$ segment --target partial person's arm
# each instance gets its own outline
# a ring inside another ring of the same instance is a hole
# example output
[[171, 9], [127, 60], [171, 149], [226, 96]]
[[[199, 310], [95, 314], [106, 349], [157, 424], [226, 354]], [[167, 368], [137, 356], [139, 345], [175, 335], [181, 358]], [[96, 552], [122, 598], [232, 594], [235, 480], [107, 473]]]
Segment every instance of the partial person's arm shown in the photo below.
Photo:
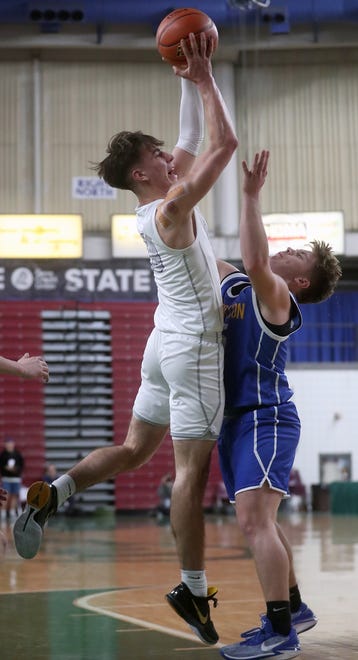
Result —
[[227, 261], [217, 259], [217, 261], [216, 261], [219, 273], [219, 276], [221, 281], [228, 275], [235, 272], [239, 272], [239, 269], [238, 269]]
[[18, 376], [27, 379], [40, 379], [42, 382], [47, 383], [49, 378], [49, 372], [48, 365], [42, 357], [38, 356], [29, 356], [29, 353], [26, 353], [16, 361], [0, 356], [0, 373]]
[[205, 35], [201, 33], [201, 41], [199, 47], [193, 34], [190, 34], [190, 49], [183, 39], [181, 43], [187, 60], [187, 68], [174, 68], [176, 74], [195, 83], [203, 102], [208, 133], [209, 143], [206, 149], [196, 160], [187, 175], [172, 186], [164, 202], [158, 207], [157, 218], [158, 230], [163, 240], [171, 247], [182, 247], [189, 244], [194, 238], [191, 213], [194, 206], [208, 193], [231, 158], [238, 144], [234, 129], [225, 103], [217, 86], [212, 73], [211, 59], [213, 48], [212, 40], [207, 41]]
[[175, 170], [178, 178], [182, 178], [189, 170], [192, 166], [200, 150], [201, 145], [204, 138], [204, 112], [202, 99], [196, 85], [190, 80], [181, 77], [181, 98], [179, 118], [179, 135], [177, 143], [173, 151]]
[[243, 265], [257, 296], [262, 314], [267, 321], [276, 324], [282, 324], [288, 321], [291, 302], [288, 286], [285, 280], [273, 272], [270, 265], [268, 241], [263, 223], [260, 205], [260, 192], [266, 178], [269, 155], [269, 151], [263, 151], [259, 154], [256, 154], [250, 170], [245, 160], [242, 164], [244, 177], [241, 203], [240, 226], [240, 246]]
[[182, 207], [192, 208], [208, 193], [229, 161], [238, 146], [238, 142], [230, 116], [226, 105], [212, 73], [211, 59], [212, 53], [212, 42], [207, 42], [203, 32], [201, 36], [200, 51], [194, 35], [190, 35], [190, 51], [185, 41], [181, 42], [188, 64], [186, 69], [176, 69], [177, 75], [188, 78], [195, 83], [203, 101], [208, 138], [208, 144], [206, 149], [196, 160], [187, 178], [188, 190]]

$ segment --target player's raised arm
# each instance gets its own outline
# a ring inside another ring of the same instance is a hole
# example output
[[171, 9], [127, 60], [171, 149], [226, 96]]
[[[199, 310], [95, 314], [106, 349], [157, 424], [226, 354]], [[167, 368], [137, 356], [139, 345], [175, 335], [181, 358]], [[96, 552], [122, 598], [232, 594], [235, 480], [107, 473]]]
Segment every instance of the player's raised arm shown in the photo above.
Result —
[[187, 60], [187, 67], [175, 67], [176, 74], [191, 81], [196, 85], [203, 102], [209, 141], [206, 149], [195, 161], [187, 176], [173, 184], [164, 203], [160, 206], [157, 218], [162, 225], [166, 233], [174, 229], [176, 225], [185, 223], [188, 219], [187, 215], [212, 187], [231, 158], [238, 144], [237, 138], [225, 103], [217, 86], [212, 72], [211, 59], [213, 48], [213, 43], [211, 39], [207, 40], [205, 34], [201, 32], [199, 46], [193, 33], [189, 35], [190, 49], [184, 39], [181, 44]]
[[[186, 38], [192, 32], [197, 35], [201, 32], [213, 37], [215, 50], [218, 44], [218, 32], [215, 24], [209, 16], [200, 10], [194, 9], [179, 8], [172, 11], [161, 20], [156, 32], [156, 43], [157, 49], [162, 59], [177, 70], [177, 67], [187, 67], [186, 58], [181, 46], [181, 39]], [[176, 175], [181, 179], [191, 167], [198, 153], [204, 137], [204, 111], [201, 96], [196, 86], [191, 80], [181, 77], [181, 97], [179, 123], [179, 137], [173, 152]], [[206, 66], [209, 64], [202, 61], [201, 66]]]
[[269, 155], [268, 151], [263, 150], [255, 155], [251, 169], [244, 160], [242, 164], [244, 175], [241, 204], [240, 225], [240, 244], [243, 263], [245, 270], [248, 275], [260, 303], [261, 310], [268, 321], [279, 324], [287, 322], [290, 306], [290, 296], [288, 286], [284, 279], [272, 271], [270, 263], [268, 242], [263, 223], [260, 205], [260, 192], [266, 180]]
[[179, 179], [184, 177], [189, 171], [193, 165], [199, 152], [204, 136], [204, 111], [202, 99], [197, 86], [191, 81], [181, 77], [181, 97], [179, 119], [179, 134], [176, 146], [174, 148], [173, 153], [175, 170]]

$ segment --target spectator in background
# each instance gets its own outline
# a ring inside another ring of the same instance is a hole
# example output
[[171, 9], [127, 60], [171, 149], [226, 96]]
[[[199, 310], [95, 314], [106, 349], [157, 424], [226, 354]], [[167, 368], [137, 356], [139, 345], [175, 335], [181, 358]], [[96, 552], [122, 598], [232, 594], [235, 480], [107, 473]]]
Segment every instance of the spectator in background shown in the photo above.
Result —
[[221, 479], [217, 484], [216, 488], [214, 504], [214, 512], [217, 514], [221, 514], [234, 513], [234, 507], [230, 502], [228, 497], [226, 488], [224, 483]]
[[[76, 494], [66, 500], [59, 511], [69, 515], [76, 515], [81, 512], [79, 507], [76, 506]], [[58, 472], [55, 464], [49, 463], [45, 465], [45, 471], [42, 480], [50, 485], [59, 477]], [[81, 456], [79, 453], [78, 458], [80, 461]]]
[[291, 498], [290, 509], [293, 510], [303, 511], [307, 511], [307, 507], [306, 488], [302, 481], [301, 476], [298, 469], [292, 467], [289, 477], [289, 482], [288, 487]]
[[53, 464], [46, 464], [45, 469], [45, 471], [43, 477], [43, 481], [44, 481], [49, 484], [53, 484], [51, 483], [56, 479], [58, 475], [56, 466]]
[[6, 502], [7, 498], [7, 491], [4, 489], [0, 487], [0, 508], [2, 507], [4, 502]]
[[[4, 560], [7, 546], [7, 541], [6, 537], [3, 532], [0, 531], [0, 562]], [[7, 498], [7, 491], [0, 487], [0, 508], [2, 508], [4, 502], [6, 502]]]
[[298, 469], [292, 468], [289, 475], [288, 490], [288, 495], [282, 498], [280, 505], [280, 512], [288, 512], [307, 511], [307, 505], [306, 488], [301, 479]]
[[24, 459], [22, 453], [15, 447], [15, 441], [11, 438], [6, 438], [3, 451], [0, 454], [0, 472], [4, 489], [7, 491], [8, 495], [6, 506], [6, 518], [8, 520], [17, 516], [19, 504], [19, 497], [24, 466]]
[[173, 485], [174, 481], [172, 475], [169, 473], [163, 476], [160, 482], [157, 492], [159, 503], [157, 510], [157, 516], [160, 520], [164, 516], [170, 516], [171, 497]]

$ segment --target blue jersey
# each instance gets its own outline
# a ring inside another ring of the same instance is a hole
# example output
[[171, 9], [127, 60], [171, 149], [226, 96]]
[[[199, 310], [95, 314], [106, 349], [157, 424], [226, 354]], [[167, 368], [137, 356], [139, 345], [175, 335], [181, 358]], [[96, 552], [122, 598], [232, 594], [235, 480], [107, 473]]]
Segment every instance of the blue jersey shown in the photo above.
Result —
[[237, 412], [281, 404], [289, 401], [293, 393], [289, 386], [285, 371], [287, 355], [287, 338], [301, 327], [302, 323], [301, 311], [291, 293], [291, 312], [289, 322], [283, 326], [275, 326], [266, 322], [261, 315], [256, 295], [247, 275], [237, 272], [227, 276], [222, 283], [222, 294], [224, 305], [224, 341], [225, 351], [224, 374], [226, 411], [229, 416], [231, 411]]

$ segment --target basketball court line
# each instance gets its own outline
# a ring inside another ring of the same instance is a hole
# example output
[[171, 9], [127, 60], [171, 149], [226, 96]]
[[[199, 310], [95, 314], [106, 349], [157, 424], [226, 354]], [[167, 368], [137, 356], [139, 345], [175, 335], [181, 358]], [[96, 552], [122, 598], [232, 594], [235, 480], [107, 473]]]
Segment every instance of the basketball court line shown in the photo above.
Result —
[[[81, 608], [120, 620], [142, 628], [146, 628], [154, 631], [188, 640], [200, 642], [195, 635], [157, 624], [153, 624], [147, 621], [126, 615], [117, 613], [109, 608], [101, 607], [97, 605], [92, 605], [91, 600], [96, 599], [101, 596], [105, 597], [108, 595], [114, 596], [115, 591], [111, 590], [88, 595], [78, 598], [74, 601], [74, 605]], [[214, 646], [217, 648], [223, 646], [222, 644], [218, 643]], [[206, 644], [203, 648], [207, 650], [209, 648]], [[131, 589], [126, 589], [127, 592], [132, 591]], [[119, 592], [123, 593], [124, 589]]]

